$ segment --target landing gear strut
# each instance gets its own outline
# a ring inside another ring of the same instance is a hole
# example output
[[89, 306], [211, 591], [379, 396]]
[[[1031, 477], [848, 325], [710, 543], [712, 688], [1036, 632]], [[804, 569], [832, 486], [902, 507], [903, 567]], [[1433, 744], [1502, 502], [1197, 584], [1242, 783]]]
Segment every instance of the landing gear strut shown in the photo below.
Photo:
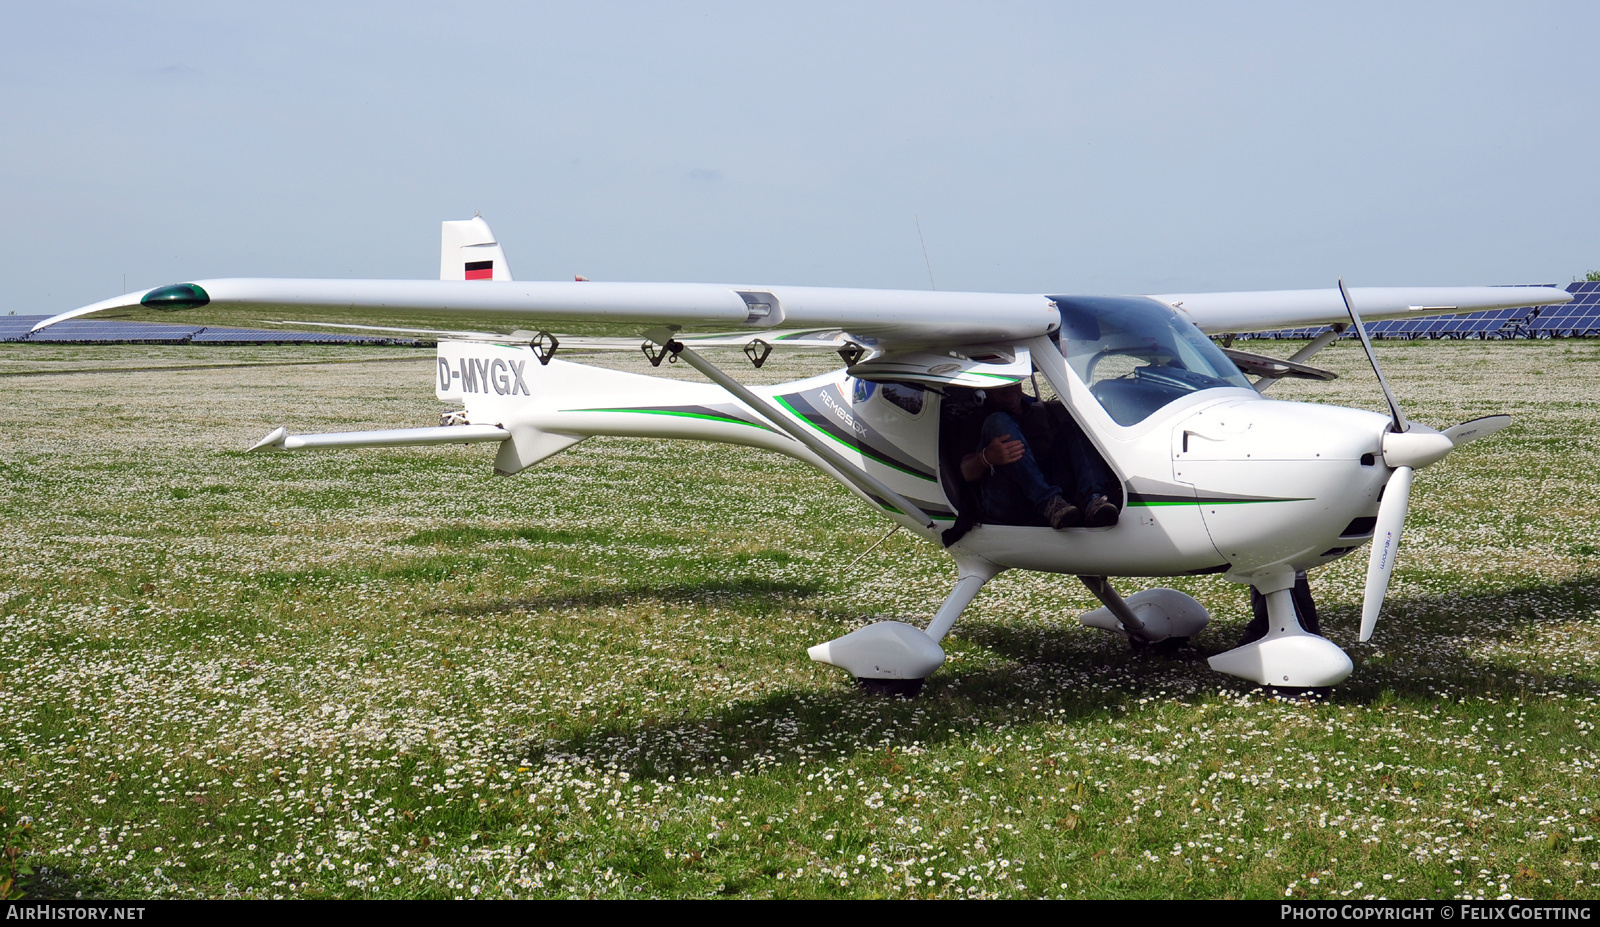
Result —
[[1084, 625], [1114, 632], [1125, 636], [1135, 649], [1152, 644], [1162, 653], [1171, 653], [1182, 646], [1209, 624], [1209, 614], [1199, 602], [1184, 593], [1168, 588], [1157, 588], [1140, 591], [1124, 599], [1115, 590], [1106, 576], [1079, 576], [1080, 580], [1105, 606], [1080, 615], [1079, 620]]
[[984, 585], [1001, 571], [1001, 567], [985, 559], [959, 553], [955, 556], [960, 576], [957, 583], [925, 631], [898, 621], [876, 622], [836, 639], [810, 648], [808, 653], [814, 661], [840, 667], [855, 676], [858, 687], [871, 693], [911, 698], [920, 692], [926, 678], [944, 663], [945, 655], [939, 643]]

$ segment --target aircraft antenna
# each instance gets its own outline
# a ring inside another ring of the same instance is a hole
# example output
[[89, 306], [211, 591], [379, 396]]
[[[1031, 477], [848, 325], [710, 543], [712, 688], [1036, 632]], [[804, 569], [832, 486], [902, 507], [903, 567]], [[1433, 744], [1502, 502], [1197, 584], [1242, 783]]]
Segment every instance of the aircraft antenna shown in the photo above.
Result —
[[930, 288], [937, 291], [937, 288], [931, 268], [931, 261], [929, 260], [924, 238], [920, 226], [920, 218], [914, 214], [914, 220], [918, 232], [919, 242], [921, 246], [928, 272], [930, 281]]

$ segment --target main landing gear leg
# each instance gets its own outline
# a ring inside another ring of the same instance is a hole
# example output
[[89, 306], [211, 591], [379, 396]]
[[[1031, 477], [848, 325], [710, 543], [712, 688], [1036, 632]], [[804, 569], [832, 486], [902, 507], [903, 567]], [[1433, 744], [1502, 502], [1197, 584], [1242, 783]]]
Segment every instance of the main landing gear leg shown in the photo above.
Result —
[[985, 584], [1001, 571], [1001, 567], [985, 559], [957, 552], [958, 582], [924, 632], [898, 620], [877, 622], [839, 638], [810, 648], [807, 653], [814, 661], [840, 667], [854, 676], [861, 687], [875, 693], [912, 697], [919, 693], [926, 677], [939, 668], [946, 659], [939, 643]]
[[1079, 620], [1084, 626], [1099, 628], [1123, 635], [1135, 649], [1152, 643], [1167, 653], [1181, 647], [1207, 626], [1210, 618], [1204, 606], [1190, 596], [1174, 589], [1159, 587], [1137, 592], [1124, 599], [1118, 594], [1106, 576], [1078, 576], [1079, 580], [1103, 603], [1103, 607], [1080, 615]]
[[1294, 689], [1314, 689], [1335, 685], [1348, 677], [1354, 669], [1348, 654], [1326, 639], [1302, 628], [1293, 603], [1295, 572], [1287, 567], [1275, 567], [1236, 579], [1255, 587], [1265, 598], [1268, 616], [1268, 632], [1259, 639], [1210, 658], [1208, 662], [1212, 669], [1271, 687]]
[[1106, 610], [1116, 619], [1120, 631], [1128, 636], [1129, 642], [1147, 643], [1144, 622], [1134, 612], [1116, 591], [1106, 576], [1078, 576], [1081, 583], [1101, 601]]

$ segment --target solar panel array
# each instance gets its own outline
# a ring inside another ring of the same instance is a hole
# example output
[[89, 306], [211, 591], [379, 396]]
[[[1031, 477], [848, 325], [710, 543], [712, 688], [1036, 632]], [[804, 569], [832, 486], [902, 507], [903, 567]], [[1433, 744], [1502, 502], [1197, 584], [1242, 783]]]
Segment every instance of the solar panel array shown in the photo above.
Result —
[[[1424, 339], [1506, 339], [1600, 337], [1600, 280], [1572, 283], [1565, 289], [1575, 297], [1572, 302], [1557, 306], [1512, 308], [1457, 315], [1415, 319], [1396, 319], [1365, 323], [1369, 336], [1374, 339], [1409, 340]], [[1328, 325], [1243, 334], [1240, 339], [1301, 340], [1313, 338], [1329, 330]], [[1354, 333], [1347, 331], [1343, 337], [1354, 338]]]
[[194, 335], [191, 343], [228, 344], [256, 344], [263, 343], [286, 344], [399, 344], [412, 345], [417, 344], [416, 340], [376, 336], [365, 336], [317, 332], [298, 332], [207, 327]]
[[19, 340], [61, 343], [184, 343], [202, 330], [201, 326], [176, 325], [161, 323], [133, 323], [117, 321], [73, 320], [31, 335], [24, 332]]
[[1526, 337], [1600, 337], [1600, 281], [1587, 281], [1570, 285], [1567, 291], [1574, 294], [1574, 301], [1563, 305], [1544, 307], [1526, 325]]
[[384, 336], [235, 328], [93, 319], [76, 319], [59, 323], [37, 333], [30, 334], [30, 329], [49, 316], [0, 316], [0, 342], [16, 342], [100, 344], [121, 343], [264, 344], [349, 344], [416, 345], [416, 340]]

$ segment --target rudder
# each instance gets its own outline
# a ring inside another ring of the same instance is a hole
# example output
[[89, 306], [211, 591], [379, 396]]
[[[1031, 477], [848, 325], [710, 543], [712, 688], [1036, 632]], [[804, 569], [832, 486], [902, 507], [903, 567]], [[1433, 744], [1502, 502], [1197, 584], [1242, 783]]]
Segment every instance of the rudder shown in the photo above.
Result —
[[509, 281], [513, 279], [502, 250], [487, 222], [480, 215], [466, 220], [446, 220], [442, 224], [440, 280], [447, 281], [480, 280]]

